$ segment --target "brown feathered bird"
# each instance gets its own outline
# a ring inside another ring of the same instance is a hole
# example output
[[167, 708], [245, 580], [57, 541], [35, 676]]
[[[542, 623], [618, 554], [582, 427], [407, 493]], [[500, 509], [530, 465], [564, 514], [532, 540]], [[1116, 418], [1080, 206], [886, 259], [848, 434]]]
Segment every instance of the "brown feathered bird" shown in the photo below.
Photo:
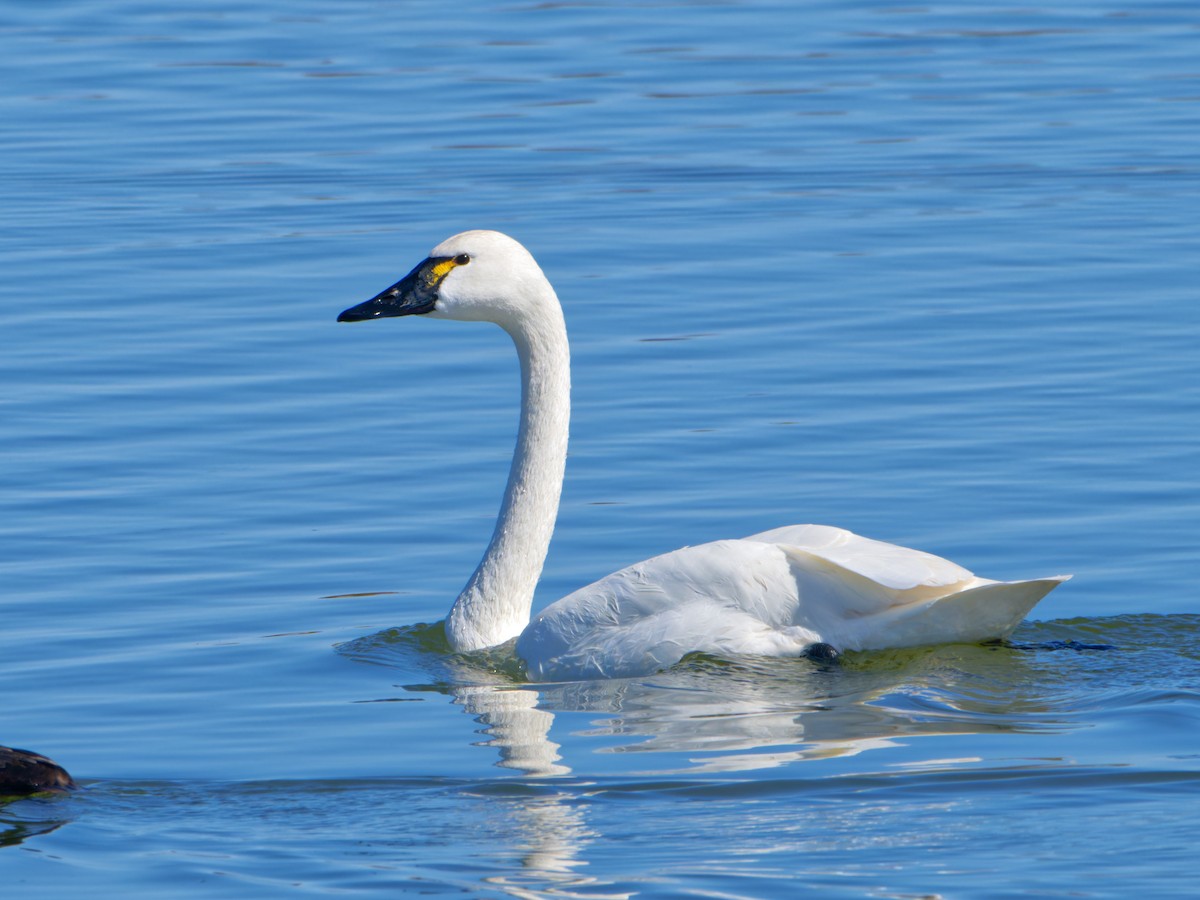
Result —
[[49, 758], [30, 751], [0, 746], [0, 796], [20, 796], [49, 791], [62, 791], [73, 789], [76, 785], [67, 771]]

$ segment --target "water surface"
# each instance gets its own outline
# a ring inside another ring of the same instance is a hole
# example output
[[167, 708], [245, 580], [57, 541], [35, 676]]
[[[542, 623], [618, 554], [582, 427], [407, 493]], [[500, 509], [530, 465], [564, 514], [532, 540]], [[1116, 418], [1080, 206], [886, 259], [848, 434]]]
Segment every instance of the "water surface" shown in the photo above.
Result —
[[[298, 894], [636, 897], [913, 896], [1189, 896], [1194, 885], [1199, 703], [1194, 537], [1200, 525], [1200, 363], [1196, 296], [1200, 24], [1190, 4], [937, 7], [786, 3], [478, 4], [451, 14], [431, 3], [109, 5], [82, 0], [7, 10], [3, 33], [4, 294], [0, 309], [0, 741], [54, 755], [86, 785], [68, 798], [22, 800], [0, 809], [0, 873], [25, 896], [266, 897]], [[451, 655], [419, 627], [440, 620], [487, 544], [516, 427], [516, 360], [499, 330], [430, 320], [336, 326], [336, 312], [391, 284], [445, 236], [471, 226], [504, 229], [532, 249], [563, 299], [572, 340], [575, 411], [563, 506], [537, 606], [633, 561], [684, 545], [812, 520], [940, 553], [994, 579], [1075, 572], [1004, 645], [852, 655], [835, 667], [799, 661], [693, 659], [647, 680], [527, 686], [497, 668]]]

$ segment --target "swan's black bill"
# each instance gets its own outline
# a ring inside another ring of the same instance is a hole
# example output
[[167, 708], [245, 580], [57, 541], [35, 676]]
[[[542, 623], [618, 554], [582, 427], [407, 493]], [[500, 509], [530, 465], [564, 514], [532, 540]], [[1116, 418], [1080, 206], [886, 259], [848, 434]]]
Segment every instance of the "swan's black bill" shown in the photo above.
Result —
[[369, 300], [345, 310], [339, 314], [337, 321], [342, 322], [364, 321], [378, 318], [425, 314], [434, 310], [438, 299], [438, 288], [445, 277], [458, 263], [452, 258], [428, 258], [402, 279]]

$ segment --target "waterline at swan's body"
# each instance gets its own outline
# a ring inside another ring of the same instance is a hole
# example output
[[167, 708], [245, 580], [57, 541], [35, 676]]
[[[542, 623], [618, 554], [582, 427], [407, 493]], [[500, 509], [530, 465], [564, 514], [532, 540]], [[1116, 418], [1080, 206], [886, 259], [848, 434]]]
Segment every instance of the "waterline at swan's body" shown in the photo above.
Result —
[[451, 237], [403, 279], [370, 300], [341, 313], [339, 322], [408, 315], [497, 323], [512, 336], [520, 361], [522, 388], [520, 428], [504, 499], [489, 548], [446, 619], [446, 636], [457, 651], [480, 650], [518, 637], [516, 648], [534, 680], [635, 676], [670, 666], [690, 652], [797, 656], [818, 642], [840, 649], [876, 649], [957, 641], [977, 641], [1006, 636], [1064, 576], [1017, 582], [997, 582], [979, 578], [947, 560], [826, 526], [788, 526], [745, 538], [684, 548], [631, 566], [562, 598], [529, 622], [532, 599], [553, 531], [564, 472], [569, 421], [569, 349], [562, 311], [552, 287], [528, 252], [514, 240], [496, 232], [474, 231]]
[[798, 524], [737, 540], [726, 540], [680, 549], [621, 570], [550, 605], [521, 633], [516, 646], [534, 680], [643, 675], [671, 665], [690, 652], [729, 655], [801, 656], [817, 642], [842, 650], [879, 649], [953, 642], [977, 642], [1006, 636], [1063, 577], [1008, 583], [982, 579], [940, 557], [862, 537], [840, 528]]

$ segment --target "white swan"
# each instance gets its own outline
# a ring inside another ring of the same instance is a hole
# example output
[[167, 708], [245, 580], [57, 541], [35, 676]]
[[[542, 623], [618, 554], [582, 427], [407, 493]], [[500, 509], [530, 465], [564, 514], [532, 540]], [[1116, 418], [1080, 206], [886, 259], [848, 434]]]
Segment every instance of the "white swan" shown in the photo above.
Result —
[[488, 550], [448, 614], [444, 631], [456, 651], [478, 651], [517, 638], [516, 649], [533, 680], [642, 676], [673, 664], [689, 653], [801, 656], [812, 648], [871, 649], [986, 640], [1006, 636], [1041, 598], [1069, 575], [1009, 583], [983, 579], [950, 562], [930, 554], [864, 538], [842, 529], [815, 525], [787, 526], [748, 537], [688, 547], [635, 564], [556, 601], [530, 622], [531, 605], [557, 516], [567, 448], [569, 412], [569, 347], [562, 311], [554, 290], [529, 252], [512, 238], [494, 231], [469, 231], [447, 239], [404, 278], [375, 297], [340, 313], [338, 322], [410, 315], [497, 323], [512, 336], [520, 360], [522, 391], [519, 435], [501, 510]]

